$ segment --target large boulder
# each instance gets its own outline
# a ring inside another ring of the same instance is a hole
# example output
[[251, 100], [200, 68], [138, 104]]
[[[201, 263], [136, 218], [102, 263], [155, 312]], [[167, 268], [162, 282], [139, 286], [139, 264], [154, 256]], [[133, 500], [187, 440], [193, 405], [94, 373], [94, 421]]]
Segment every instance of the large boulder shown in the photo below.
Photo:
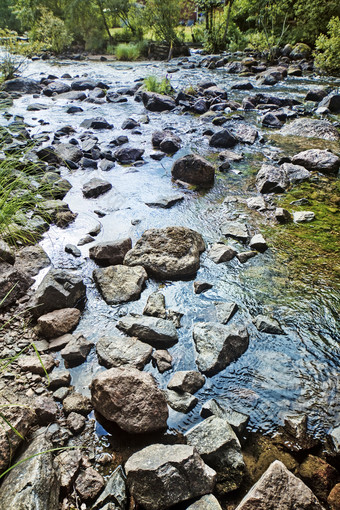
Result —
[[100, 338], [96, 345], [96, 349], [99, 362], [101, 364], [107, 368], [126, 366], [130, 366], [142, 370], [151, 358], [152, 351], [152, 347], [145, 343], [135, 338], [117, 336], [106, 336]]
[[284, 172], [285, 172], [288, 179], [290, 183], [294, 184], [303, 182], [310, 179], [311, 175], [310, 173], [305, 167], [298, 164], [287, 163], [283, 163], [281, 167]]
[[257, 190], [261, 193], [281, 193], [285, 191], [288, 187], [289, 183], [285, 170], [281, 167], [276, 167], [272, 165], [268, 164], [263, 164], [256, 177], [256, 186]]
[[52, 443], [45, 438], [44, 435], [38, 435], [25, 450], [17, 460], [20, 464], [15, 467], [7, 476], [4, 481], [1, 488], [0, 503], [0, 510], [23, 509], [55, 510], [59, 505], [59, 492], [60, 488], [58, 478], [53, 466], [53, 457], [51, 452], [49, 451], [52, 447]]
[[98, 264], [102, 266], [114, 265], [118, 264], [122, 264], [125, 256], [128, 251], [132, 248], [132, 243], [131, 238], [127, 238], [121, 240], [109, 242], [105, 242], [99, 243], [89, 249], [89, 254], [90, 258], [94, 260]]
[[142, 159], [142, 155], [144, 154], [144, 150], [130, 147], [122, 147], [115, 151], [114, 156], [117, 161], [122, 164], [131, 164], [137, 161]]
[[117, 327], [125, 333], [129, 335], [134, 336], [154, 347], [163, 348], [174, 345], [178, 340], [178, 335], [174, 323], [170, 320], [166, 320], [157, 317], [143, 316], [125, 316], [118, 322]]
[[309, 170], [314, 170], [322, 172], [327, 174], [330, 173], [335, 173], [339, 170], [340, 166], [340, 159], [338, 156], [327, 150], [315, 149], [308, 149], [310, 150], [303, 151], [297, 154], [292, 158], [292, 162], [298, 165], [302, 165], [304, 167]]
[[190, 229], [183, 227], [168, 227], [161, 229], [152, 229], [145, 231], [134, 247], [125, 255], [124, 264], [131, 266], [139, 265], [143, 266], [150, 275], [157, 278], [178, 279], [189, 276], [194, 275], [200, 267], [200, 253], [206, 250], [202, 236], [198, 233]]
[[306, 59], [310, 58], [312, 52], [311, 47], [304, 43], [297, 43], [294, 47], [289, 56], [291, 59], [295, 60]]
[[214, 166], [203, 157], [193, 154], [184, 156], [175, 161], [171, 170], [173, 179], [185, 182], [191, 184], [210, 184], [214, 182], [215, 170]]
[[36, 318], [54, 310], [66, 308], [82, 307], [86, 296], [86, 287], [81, 277], [77, 274], [71, 271], [56, 269], [51, 269], [46, 275], [38, 287], [31, 301], [31, 312]]
[[286, 135], [302, 137], [313, 138], [319, 138], [327, 140], [335, 141], [339, 140], [340, 136], [338, 130], [329, 121], [306, 118], [299, 118], [284, 126], [280, 131], [281, 134]]
[[176, 106], [175, 100], [171, 97], [167, 95], [158, 94], [158, 93], [144, 91], [142, 94], [143, 103], [146, 109], [153, 112], [158, 112], [169, 111], [173, 110]]
[[289, 510], [324, 510], [310, 489], [298, 478], [291, 473], [282, 462], [276, 460], [270, 466], [237, 507], [236, 510], [257, 510], [261, 509], [272, 510], [284, 509]]
[[10, 80], [5, 81], [1, 86], [1, 90], [8, 92], [17, 92], [27, 94], [40, 94], [41, 90], [41, 85], [36, 81], [32, 79], [28, 78], [15, 78]]
[[148, 276], [145, 270], [142, 266], [129, 267], [122, 265], [117, 265], [104, 268], [98, 268], [93, 271], [93, 277], [101, 293], [108, 304], [117, 304], [139, 299], [144, 284]]
[[154, 444], [143, 449], [131, 456], [125, 464], [125, 469], [127, 476], [127, 483], [131, 493], [136, 502], [141, 505], [147, 510], [162, 510], [184, 501], [212, 492], [215, 480], [215, 472], [205, 464], [195, 449], [187, 445], [170, 445]]
[[209, 376], [213, 375], [226, 368], [229, 364], [237, 359], [247, 350], [249, 342], [247, 328], [230, 325], [226, 326], [221, 324], [206, 322], [208, 323], [197, 323], [194, 327], [193, 336], [197, 352], [197, 357], [196, 362], [200, 371]]
[[135, 434], [151, 432], [163, 429], [167, 427], [168, 409], [163, 392], [159, 389], [153, 377], [149, 374], [138, 370], [134, 368], [112, 368], [97, 375], [93, 380], [91, 384], [91, 389], [92, 401], [95, 409], [108, 420], [114, 422], [122, 429], [130, 433]]
[[18, 299], [24, 295], [29, 288], [35, 281], [29, 276], [23, 273], [12, 265], [6, 262], [0, 262], [0, 309], [6, 306], [12, 305]]

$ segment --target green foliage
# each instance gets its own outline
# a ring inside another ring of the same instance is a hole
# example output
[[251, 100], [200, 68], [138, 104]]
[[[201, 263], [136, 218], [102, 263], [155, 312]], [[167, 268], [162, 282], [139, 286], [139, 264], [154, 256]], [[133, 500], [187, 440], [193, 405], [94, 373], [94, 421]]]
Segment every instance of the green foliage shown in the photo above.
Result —
[[66, 27], [64, 21], [54, 15], [53, 12], [45, 8], [42, 8], [40, 17], [30, 32], [30, 36], [33, 41], [38, 41], [45, 44], [47, 48], [57, 53], [61, 52], [70, 45], [72, 41], [72, 37], [68, 32]]
[[144, 79], [144, 86], [148, 91], [168, 95], [172, 94], [174, 91], [173, 87], [171, 85], [170, 81], [168, 77], [166, 77], [161, 80], [159, 80], [156, 76], [152, 75], [150, 75]]
[[178, 35], [177, 31], [179, 23], [181, 10], [181, 2], [177, 0], [146, 0], [146, 6], [144, 12], [144, 22], [147, 27], [152, 30], [158, 40], [164, 41], [170, 44], [172, 44], [178, 41]]
[[321, 70], [338, 74], [340, 74], [340, 21], [339, 17], [333, 17], [328, 24], [328, 36], [321, 34], [318, 38], [316, 42], [315, 63]]
[[140, 49], [138, 44], [127, 44], [123, 43], [116, 46], [116, 47], [114, 52], [117, 59], [118, 60], [133, 61], [138, 59], [140, 55]]

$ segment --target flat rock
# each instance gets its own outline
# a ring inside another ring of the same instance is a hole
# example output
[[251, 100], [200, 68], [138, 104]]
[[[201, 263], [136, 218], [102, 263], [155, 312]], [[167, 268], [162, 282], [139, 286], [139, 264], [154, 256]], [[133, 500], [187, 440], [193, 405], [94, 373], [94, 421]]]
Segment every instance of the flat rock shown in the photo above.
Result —
[[193, 336], [196, 347], [197, 353], [196, 363], [201, 372], [209, 376], [218, 373], [231, 363], [237, 359], [247, 350], [249, 342], [248, 335], [246, 328], [231, 325], [227, 326], [215, 323], [198, 323], [194, 325]]
[[218, 322], [222, 324], [227, 324], [237, 311], [238, 307], [237, 303], [231, 302], [216, 302], [215, 305], [216, 314]]
[[77, 366], [85, 362], [88, 355], [94, 344], [88, 341], [85, 337], [81, 335], [74, 336], [61, 351], [61, 356], [65, 359], [67, 367], [72, 367]]
[[101, 117], [95, 117], [97, 118], [87, 119], [83, 120], [80, 126], [86, 129], [110, 129], [114, 126], [113, 125], [107, 122], [105, 118]]
[[98, 412], [104, 416], [107, 420], [115, 422], [120, 428], [130, 433], [134, 434], [150, 432], [166, 428], [168, 415], [168, 410], [166, 401], [163, 393], [158, 387], [153, 377], [149, 374], [133, 368], [112, 368], [97, 375], [93, 380], [91, 384], [91, 392], [93, 405]]
[[212, 492], [215, 481], [215, 471], [207, 466], [193, 447], [186, 445], [168, 445], [154, 444], [143, 449], [131, 456], [125, 464], [125, 469], [127, 476], [127, 483], [131, 493], [136, 502], [141, 505], [147, 510], [163, 510], [181, 502]]
[[308, 149], [310, 150], [303, 151], [295, 155], [292, 159], [293, 163], [304, 166], [308, 170], [314, 170], [319, 171], [323, 173], [330, 174], [335, 173], [339, 170], [340, 166], [340, 159], [338, 156], [327, 150], [315, 149]]
[[215, 416], [224, 420], [228, 422], [238, 436], [241, 436], [244, 432], [247, 425], [250, 417], [247, 415], [238, 411], [236, 411], [228, 405], [223, 404], [214, 399], [211, 399], [206, 402], [203, 405], [200, 413], [203, 418], [207, 418], [211, 416]]
[[130, 366], [142, 370], [146, 364], [150, 361], [152, 352], [152, 347], [147, 344], [134, 338], [117, 336], [106, 336], [99, 339], [96, 345], [96, 349], [99, 363], [108, 368], [124, 366]]
[[95, 502], [91, 507], [91, 510], [126, 510], [128, 506], [128, 497], [127, 493], [126, 486], [125, 476], [120, 465], [110, 476], [106, 483], [105, 487], [103, 491]]
[[40, 355], [40, 360], [36, 354], [34, 355], [25, 355], [21, 356], [18, 360], [18, 364], [21, 370], [26, 372], [30, 372], [34, 374], [45, 375], [45, 370], [47, 372], [51, 372], [55, 365], [55, 359], [50, 355], [46, 354]]
[[274, 318], [262, 315], [258, 315], [253, 320], [254, 324], [259, 331], [271, 334], [275, 334], [280, 335], [284, 334], [284, 333], [278, 321]]
[[125, 239], [114, 241], [108, 242], [110, 241], [99, 243], [89, 249], [89, 254], [90, 258], [94, 260], [98, 264], [104, 266], [122, 264], [125, 256], [128, 251], [132, 248], [132, 243], [131, 238], [125, 238]]
[[235, 221], [227, 221], [222, 225], [221, 230], [221, 231], [224, 236], [233, 238], [240, 241], [245, 242], [248, 240], [249, 234], [247, 226], [245, 223], [243, 223]]
[[112, 188], [112, 184], [109, 182], [99, 178], [94, 178], [83, 185], [82, 191], [85, 198], [96, 198], [110, 190]]
[[153, 199], [155, 200], [145, 202], [147, 206], [152, 207], [157, 207], [167, 209], [172, 207], [178, 203], [184, 200], [184, 196], [180, 194], [176, 194], [174, 195], [167, 196], [163, 196]]
[[78, 325], [80, 319], [81, 313], [79, 309], [75, 308], [67, 308], [54, 311], [39, 317], [37, 322], [39, 329], [41, 335], [48, 339], [55, 338], [70, 332]]
[[233, 259], [237, 253], [233, 248], [224, 244], [220, 243], [214, 243], [208, 253], [208, 257], [212, 260], [217, 264], [224, 262], [229, 261]]
[[319, 138], [327, 140], [335, 141], [339, 140], [340, 136], [337, 130], [329, 121], [304, 118], [293, 120], [290, 124], [286, 124], [280, 131], [281, 134], [286, 135], [303, 137], [312, 138]]
[[183, 227], [169, 227], [161, 229], [151, 229], [144, 232], [142, 236], [135, 245], [126, 255], [123, 263], [129, 266], [142, 265], [150, 275], [158, 278], [181, 279], [179, 278], [190, 276], [196, 273], [200, 266], [200, 253], [206, 250], [202, 236], [193, 230]]
[[42, 88], [38, 81], [28, 78], [13, 78], [15, 79], [7, 80], [1, 84], [1, 91], [12, 92], [17, 92], [27, 94], [40, 94]]
[[292, 184], [300, 183], [310, 179], [311, 175], [311, 174], [305, 167], [300, 165], [300, 164], [285, 163], [281, 166], [284, 172], [285, 172], [288, 179]]
[[186, 392], [179, 392], [167, 389], [165, 392], [167, 402], [171, 408], [178, 412], [184, 413], [185, 414], [191, 411], [195, 407], [199, 400], [191, 394]]
[[188, 183], [198, 185], [214, 183], [215, 169], [212, 164], [202, 157], [194, 154], [190, 154], [180, 158], [173, 164], [171, 172], [173, 179]]
[[237, 507], [236, 510], [258, 510], [261, 508], [268, 510], [286, 509], [289, 510], [324, 510], [310, 489], [298, 478], [293, 475], [285, 466], [282, 462], [276, 460], [270, 466]]
[[187, 392], [192, 394], [202, 388], [205, 382], [205, 378], [200, 372], [194, 371], [177, 371], [171, 378], [167, 386], [168, 389], [174, 390], [178, 392]]
[[139, 316], [125, 316], [117, 323], [117, 328], [121, 330], [125, 333], [131, 336], [134, 336], [156, 348], [161, 347], [166, 347], [174, 345], [178, 340], [178, 335], [175, 326], [172, 321], [162, 319], [157, 317]]
[[148, 276], [144, 268], [139, 265], [133, 267], [129, 267], [122, 265], [117, 265], [104, 268], [98, 268], [93, 271], [93, 277], [103, 297], [108, 304], [117, 304], [139, 299], [141, 293], [145, 282]]

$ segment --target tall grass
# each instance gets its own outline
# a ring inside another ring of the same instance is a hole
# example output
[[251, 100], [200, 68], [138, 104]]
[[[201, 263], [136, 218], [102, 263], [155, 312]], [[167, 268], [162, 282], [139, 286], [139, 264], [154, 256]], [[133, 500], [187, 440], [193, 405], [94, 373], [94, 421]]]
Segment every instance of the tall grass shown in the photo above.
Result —
[[171, 85], [170, 81], [168, 77], [166, 77], [160, 80], [156, 76], [152, 75], [151, 75], [144, 79], [144, 87], [150, 92], [154, 92], [162, 94], [166, 94], [168, 95], [173, 93], [174, 91], [173, 87]]
[[141, 51], [140, 45], [138, 44], [129, 44], [123, 43], [118, 45], [117, 45], [115, 49], [115, 55], [118, 61], [119, 60], [132, 61], [136, 60], [140, 57]]

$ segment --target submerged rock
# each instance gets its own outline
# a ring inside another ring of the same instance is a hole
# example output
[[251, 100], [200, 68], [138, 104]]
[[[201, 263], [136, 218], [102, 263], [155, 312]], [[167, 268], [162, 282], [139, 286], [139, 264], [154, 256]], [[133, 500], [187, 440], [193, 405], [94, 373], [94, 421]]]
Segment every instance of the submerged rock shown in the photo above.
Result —
[[163, 393], [158, 387], [153, 377], [149, 374], [133, 368], [112, 368], [97, 375], [93, 380], [91, 384], [91, 392], [93, 405], [98, 412], [104, 416], [107, 420], [115, 422], [120, 428], [130, 433], [135, 434], [150, 432], [166, 428], [168, 415], [168, 410], [166, 401]]
[[224, 420], [228, 422], [233, 429], [237, 435], [242, 435], [249, 421], [249, 416], [243, 413], [236, 411], [228, 405], [224, 403], [223, 404], [218, 401], [214, 399], [210, 399], [202, 406], [200, 414], [204, 418], [215, 416]]
[[169, 389], [165, 391], [166, 398], [168, 403], [171, 408], [178, 412], [184, 413], [185, 414], [192, 410], [196, 405], [198, 403], [198, 399], [191, 394], [187, 392], [183, 392], [173, 391]]
[[131, 456], [125, 464], [125, 469], [127, 476], [127, 483], [134, 499], [147, 510], [164, 510], [178, 503], [212, 492], [215, 481], [215, 471], [207, 466], [193, 447], [186, 445], [168, 445], [154, 444], [143, 449]]
[[233, 259], [237, 253], [233, 248], [224, 244], [220, 243], [214, 243], [209, 251], [208, 256], [211, 260], [217, 264], [224, 262], [229, 261]]
[[259, 331], [271, 334], [281, 335], [284, 334], [284, 333], [278, 321], [274, 318], [262, 315], [258, 315], [253, 319], [254, 324]]

